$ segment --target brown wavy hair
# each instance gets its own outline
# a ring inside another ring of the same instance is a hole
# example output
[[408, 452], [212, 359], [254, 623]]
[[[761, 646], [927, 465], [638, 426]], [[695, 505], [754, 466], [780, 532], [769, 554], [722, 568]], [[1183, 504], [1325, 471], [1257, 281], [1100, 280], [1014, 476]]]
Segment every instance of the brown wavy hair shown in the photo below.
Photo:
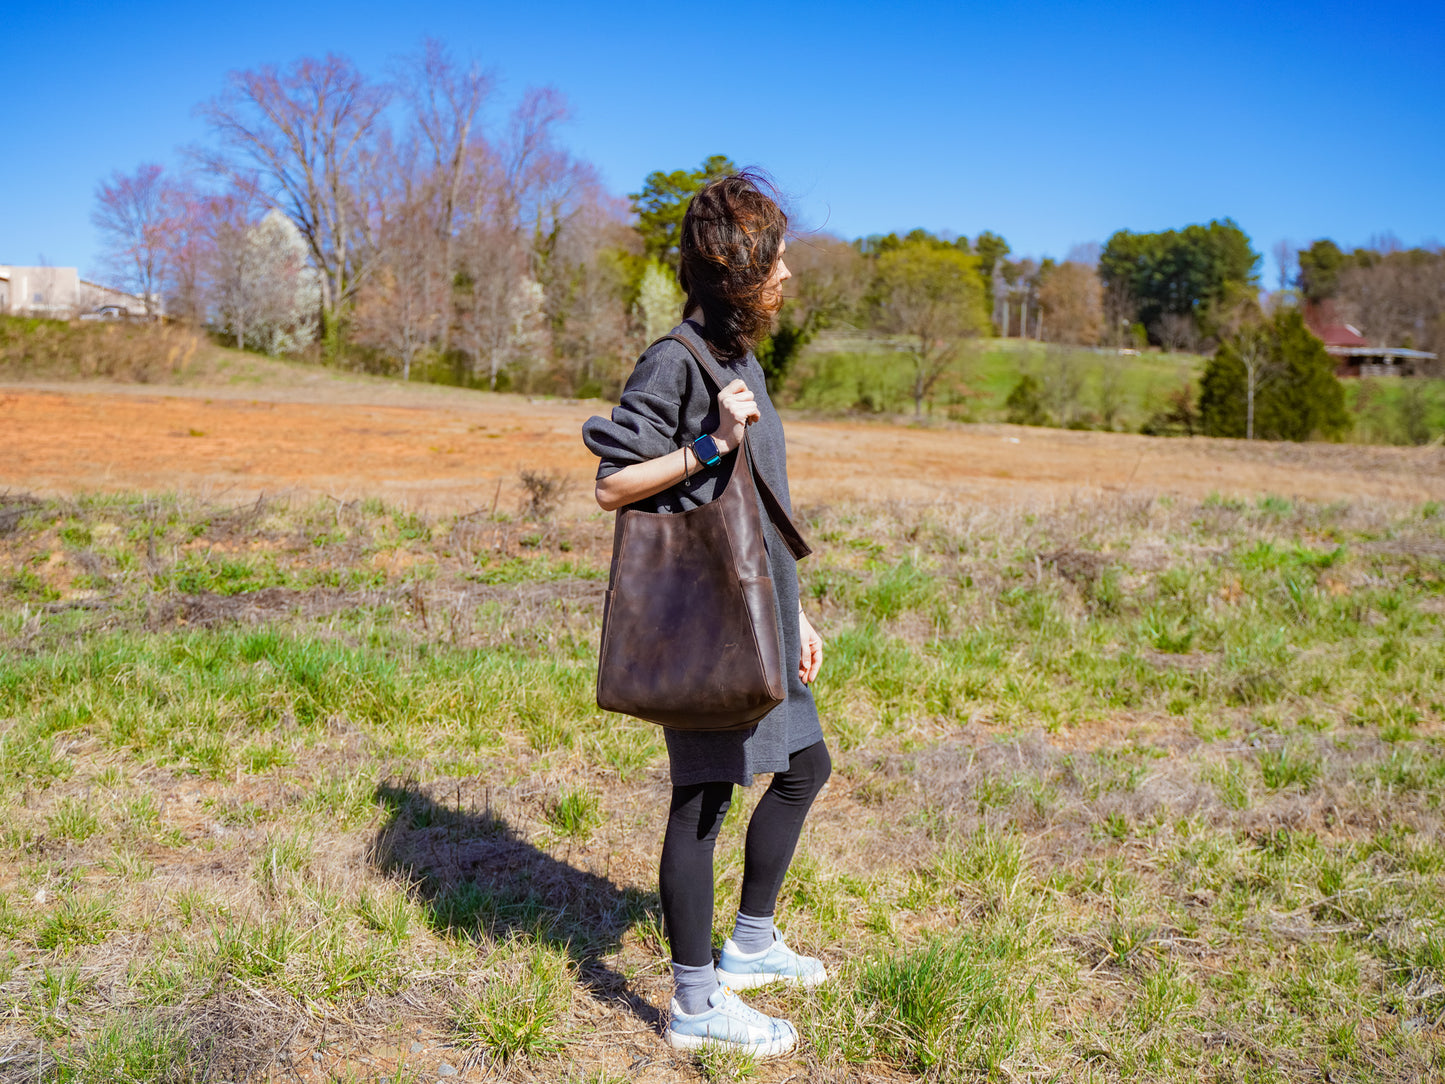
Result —
[[708, 183], [691, 199], [682, 224], [678, 280], [686, 295], [684, 315], [700, 307], [704, 316], [704, 337], [720, 358], [735, 359], [748, 353], [768, 334], [776, 303], [763, 291], [778, 259], [789, 221], [775, 198], [776, 190], [762, 174], [747, 170]]

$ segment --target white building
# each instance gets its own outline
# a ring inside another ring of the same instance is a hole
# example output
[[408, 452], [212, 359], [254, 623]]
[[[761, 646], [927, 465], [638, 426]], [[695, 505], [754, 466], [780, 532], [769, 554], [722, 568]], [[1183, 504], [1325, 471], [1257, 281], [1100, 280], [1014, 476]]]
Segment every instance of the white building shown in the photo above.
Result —
[[76, 268], [54, 267], [29, 267], [0, 265], [0, 314], [27, 315], [57, 318], [125, 318], [146, 316], [145, 300], [138, 296], [81, 279]]

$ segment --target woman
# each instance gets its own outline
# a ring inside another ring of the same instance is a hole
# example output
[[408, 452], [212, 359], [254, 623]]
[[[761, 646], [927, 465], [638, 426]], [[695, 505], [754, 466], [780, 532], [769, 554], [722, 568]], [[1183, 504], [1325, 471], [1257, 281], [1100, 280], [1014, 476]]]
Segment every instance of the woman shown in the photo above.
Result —
[[[722, 733], [665, 731], [673, 789], [659, 873], [663, 916], [672, 954], [674, 989], [667, 1039], [674, 1048], [693, 1049], [706, 1044], [734, 1047], [762, 1057], [785, 1053], [797, 1043], [794, 1026], [744, 1005], [733, 991], [778, 982], [811, 987], [827, 978], [821, 962], [790, 950], [773, 923], [776, 901], [810, 807], [830, 774], [831, 763], [810, 689], [822, 662], [822, 642], [800, 607], [796, 562], [766, 515], [763, 523], [785, 652], [798, 666], [789, 673], [787, 699], [750, 730]], [[595, 497], [605, 511], [633, 505], [654, 512], [681, 512], [720, 496], [737, 461], [736, 451], [746, 426], [755, 468], [785, 503], [789, 503], [783, 431], [753, 352], [782, 303], [782, 285], [791, 276], [784, 261], [786, 216], [753, 175], [745, 173], [708, 183], [691, 201], [682, 224], [679, 280], [686, 294], [685, 322], [673, 331], [712, 353], [731, 382], [716, 390], [682, 343], [663, 340], [648, 349], [637, 364], [610, 419], [592, 417], [582, 428], [586, 445], [600, 457]], [[735, 785], [749, 786], [758, 773], [773, 774], [748, 826], [739, 912], [715, 970], [711, 950], [714, 845]]]

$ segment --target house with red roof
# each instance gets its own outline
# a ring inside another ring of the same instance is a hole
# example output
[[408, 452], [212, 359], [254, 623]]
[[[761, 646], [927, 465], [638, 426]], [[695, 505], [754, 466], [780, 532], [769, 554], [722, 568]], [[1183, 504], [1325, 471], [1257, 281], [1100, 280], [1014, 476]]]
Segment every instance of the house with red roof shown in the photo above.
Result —
[[1437, 360], [1438, 354], [1406, 348], [1372, 345], [1358, 327], [1339, 320], [1331, 302], [1325, 301], [1317, 305], [1307, 304], [1304, 313], [1306, 325], [1324, 343], [1326, 351], [1336, 361], [1336, 376], [1341, 377], [1407, 376], [1423, 375], [1429, 363]]

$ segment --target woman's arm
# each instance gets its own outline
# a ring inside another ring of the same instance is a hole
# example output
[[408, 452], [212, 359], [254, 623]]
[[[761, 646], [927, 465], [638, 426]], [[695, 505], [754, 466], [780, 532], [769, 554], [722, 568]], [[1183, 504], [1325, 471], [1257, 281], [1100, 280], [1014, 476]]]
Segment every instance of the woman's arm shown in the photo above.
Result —
[[[690, 443], [674, 451], [650, 460], [632, 464], [596, 482], [595, 492], [597, 502], [604, 511], [613, 511], [675, 486], [687, 475], [702, 468]], [[720, 454], [728, 454], [737, 448], [747, 424], [758, 419], [759, 415], [754, 394], [740, 378], [728, 384], [718, 395], [720, 422], [713, 436]]]

